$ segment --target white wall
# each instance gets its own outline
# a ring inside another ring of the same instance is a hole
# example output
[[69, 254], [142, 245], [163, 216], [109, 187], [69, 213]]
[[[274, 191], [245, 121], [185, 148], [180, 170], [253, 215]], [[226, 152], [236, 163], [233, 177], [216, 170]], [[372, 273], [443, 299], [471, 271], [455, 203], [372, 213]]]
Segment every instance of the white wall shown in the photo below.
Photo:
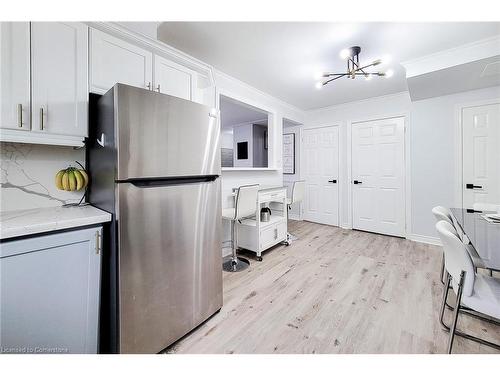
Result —
[[340, 126], [340, 142], [341, 168], [340, 172], [341, 222], [342, 227], [351, 227], [350, 207], [348, 203], [348, 186], [350, 178], [347, 174], [347, 166], [349, 162], [349, 144], [348, 125], [353, 122], [397, 116], [406, 116], [407, 136], [407, 151], [406, 156], [410, 158], [407, 172], [409, 185], [407, 193], [407, 203], [411, 216], [407, 218], [407, 230], [410, 238], [433, 242], [437, 239], [431, 209], [438, 204], [450, 207], [461, 205], [459, 180], [460, 172], [457, 168], [459, 157], [459, 150], [456, 146], [459, 126], [458, 109], [462, 105], [466, 105], [483, 100], [500, 99], [500, 87], [494, 87], [424, 100], [411, 103], [408, 92], [375, 98], [307, 112], [305, 127], [313, 127], [335, 125]]
[[[279, 100], [219, 71], [215, 71], [215, 80], [218, 94], [221, 94], [251, 105], [269, 112], [268, 132], [269, 136], [268, 142], [270, 147], [269, 158], [269, 164], [270, 168], [268, 170], [222, 171], [222, 207], [232, 207], [234, 202], [230, 195], [233, 188], [241, 185], [258, 183], [262, 185], [274, 185], [278, 186], [283, 184], [282, 166], [282, 125], [284, 117], [303, 124], [305, 116], [304, 112], [284, 102]], [[224, 240], [228, 240], [230, 237], [229, 227], [228, 223], [224, 223]], [[228, 249], [224, 249], [224, 253], [228, 254]]]
[[460, 127], [458, 115], [460, 107], [470, 105], [483, 100], [500, 99], [500, 86], [477, 90], [418, 101], [411, 104], [411, 155], [412, 167], [411, 171], [412, 189], [412, 229], [414, 234], [432, 237], [436, 237], [433, 218], [430, 211], [434, 206], [439, 205], [450, 207], [457, 207], [461, 205], [460, 182], [461, 171], [457, 168], [460, 148], [455, 146], [460, 142]]
[[[293, 183], [301, 179], [300, 172], [300, 166], [301, 154], [300, 156], [301, 131], [302, 125], [297, 125], [293, 126], [283, 126], [283, 133], [291, 133], [295, 134], [295, 174], [283, 174], [283, 183], [287, 188], [287, 195], [291, 197], [293, 187]], [[301, 214], [300, 211], [301, 207], [301, 203], [296, 203], [291, 206], [291, 210], [289, 210], [289, 217], [292, 219], [297, 220], [301, 218]], [[282, 149], [283, 147], [283, 141], [282, 143]]]
[[350, 160], [350, 150], [348, 145], [350, 142], [349, 127], [351, 123], [355, 122], [399, 116], [404, 116], [409, 114], [411, 102], [407, 92], [358, 101], [310, 111], [306, 112], [306, 120], [304, 124], [304, 128], [331, 126], [339, 126], [340, 169], [338, 178], [339, 182], [340, 208], [340, 223], [342, 227], [348, 228], [352, 226], [351, 221], [350, 207], [348, 204], [348, 187], [350, 180], [348, 173], [347, 166]]

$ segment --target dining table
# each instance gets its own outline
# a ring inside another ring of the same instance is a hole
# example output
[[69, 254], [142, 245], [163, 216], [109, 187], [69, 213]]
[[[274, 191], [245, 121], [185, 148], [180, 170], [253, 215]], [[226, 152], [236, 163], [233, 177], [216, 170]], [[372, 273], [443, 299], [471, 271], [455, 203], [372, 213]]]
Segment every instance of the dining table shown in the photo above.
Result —
[[471, 246], [466, 246], [475, 267], [496, 271], [500, 271], [500, 223], [489, 222], [483, 216], [486, 214], [495, 212], [478, 211], [470, 209], [458, 208], [450, 208], [455, 222], [469, 240]]

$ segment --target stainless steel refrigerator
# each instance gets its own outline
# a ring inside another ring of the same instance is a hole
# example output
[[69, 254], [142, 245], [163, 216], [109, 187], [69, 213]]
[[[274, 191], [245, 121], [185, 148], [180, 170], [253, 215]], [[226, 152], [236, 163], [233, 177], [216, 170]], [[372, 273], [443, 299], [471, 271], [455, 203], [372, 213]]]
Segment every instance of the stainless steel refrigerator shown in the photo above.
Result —
[[206, 106], [171, 96], [118, 83], [101, 97], [91, 96], [90, 133], [87, 157], [90, 179], [89, 202], [113, 214], [113, 221], [105, 233], [101, 311], [100, 352], [139, 353], [156, 353], [170, 345], [218, 311], [222, 305], [221, 217], [219, 126], [216, 111]]

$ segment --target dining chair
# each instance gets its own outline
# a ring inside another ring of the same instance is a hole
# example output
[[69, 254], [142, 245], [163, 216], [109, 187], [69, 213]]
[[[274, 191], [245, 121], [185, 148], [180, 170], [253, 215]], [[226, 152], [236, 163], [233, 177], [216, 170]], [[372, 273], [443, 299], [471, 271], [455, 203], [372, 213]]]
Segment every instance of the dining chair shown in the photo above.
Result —
[[[449, 331], [449, 335], [447, 352], [451, 354], [455, 335], [457, 335], [500, 350], [500, 345], [457, 330], [458, 315], [462, 311], [472, 311], [479, 315], [471, 315], [488, 321], [495, 324], [500, 324], [500, 288], [500, 279], [476, 273], [471, 259], [467, 251], [466, 246], [460, 239], [454, 227], [447, 221], [442, 220], [436, 224], [436, 229], [443, 245], [445, 258], [446, 281], [444, 288], [440, 314], [440, 321], [444, 328]], [[453, 310], [453, 318], [450, 327], [444, 323], [444, 313], [450, 285], [456, 295], [456, 302]]]
[[256, 215], [256, 206], [259, 184], [252, 185], [241, 186], [237, 189], [234, 208], [226, 208], [222, 210], [222, 218], [226, 220], [230, 221], [231, 233], [231, 247], [232, 251], [231, 258], [227, 260], [223, 263], [223, 270], [230, 272], [237, 272], [246, 269], [249, 265], [249, 260], [242, 257], [237, 257], [237, 243], [235, 227], [236, 221]]
[[[432, 212], [436, 220], [436, 223], [440, 221], [445, 221], [452, 225], [456, 232], [458, 233], [458, 230], [456, 228], [452, 218], [452, 214], [450, 210], [448, 208], [441, 206], [435, 206], [432, 210]], [[442, 255], [441, 268], [440, 279], [442, 284], [445, 284], [444, 273], [445, 275], [444, 256], [444, 251]]]
[[476, 211], [491, 211], [495, 212], [500, 213], [500, 204], [482, 203], [474, 203], [473, 205], [473, 209]]

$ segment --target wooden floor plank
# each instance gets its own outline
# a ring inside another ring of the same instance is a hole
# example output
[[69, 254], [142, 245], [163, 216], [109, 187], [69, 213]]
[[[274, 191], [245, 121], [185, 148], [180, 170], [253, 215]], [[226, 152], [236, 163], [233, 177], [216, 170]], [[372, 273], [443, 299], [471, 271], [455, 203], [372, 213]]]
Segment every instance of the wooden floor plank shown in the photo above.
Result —
[[[441, 328], [438, 317], [443, 285], [439, 281], [441, 251], [439, 247], [413, 242], [403, 239], [305, 222], [290, 221], [289, 230], [300, 238], [288, 246], [278, 246], [264, 253], [264, 262], [257, 262], [252, 254], [243, 252], [251, 261], [250, 267], [241, 273], [224, 273], [224, 305], [220, 312], [168, 349], [166, 353], [445, 353], [448, 335]], [[459, 327], [481, 337], [500, 342], [500, 327], [468, 317], [460, 317]], [[455, 353], [499, 353], [494, 349], [457, 337], [454, 348]], [[452, 318], [448, 312], [447, 321]]]

